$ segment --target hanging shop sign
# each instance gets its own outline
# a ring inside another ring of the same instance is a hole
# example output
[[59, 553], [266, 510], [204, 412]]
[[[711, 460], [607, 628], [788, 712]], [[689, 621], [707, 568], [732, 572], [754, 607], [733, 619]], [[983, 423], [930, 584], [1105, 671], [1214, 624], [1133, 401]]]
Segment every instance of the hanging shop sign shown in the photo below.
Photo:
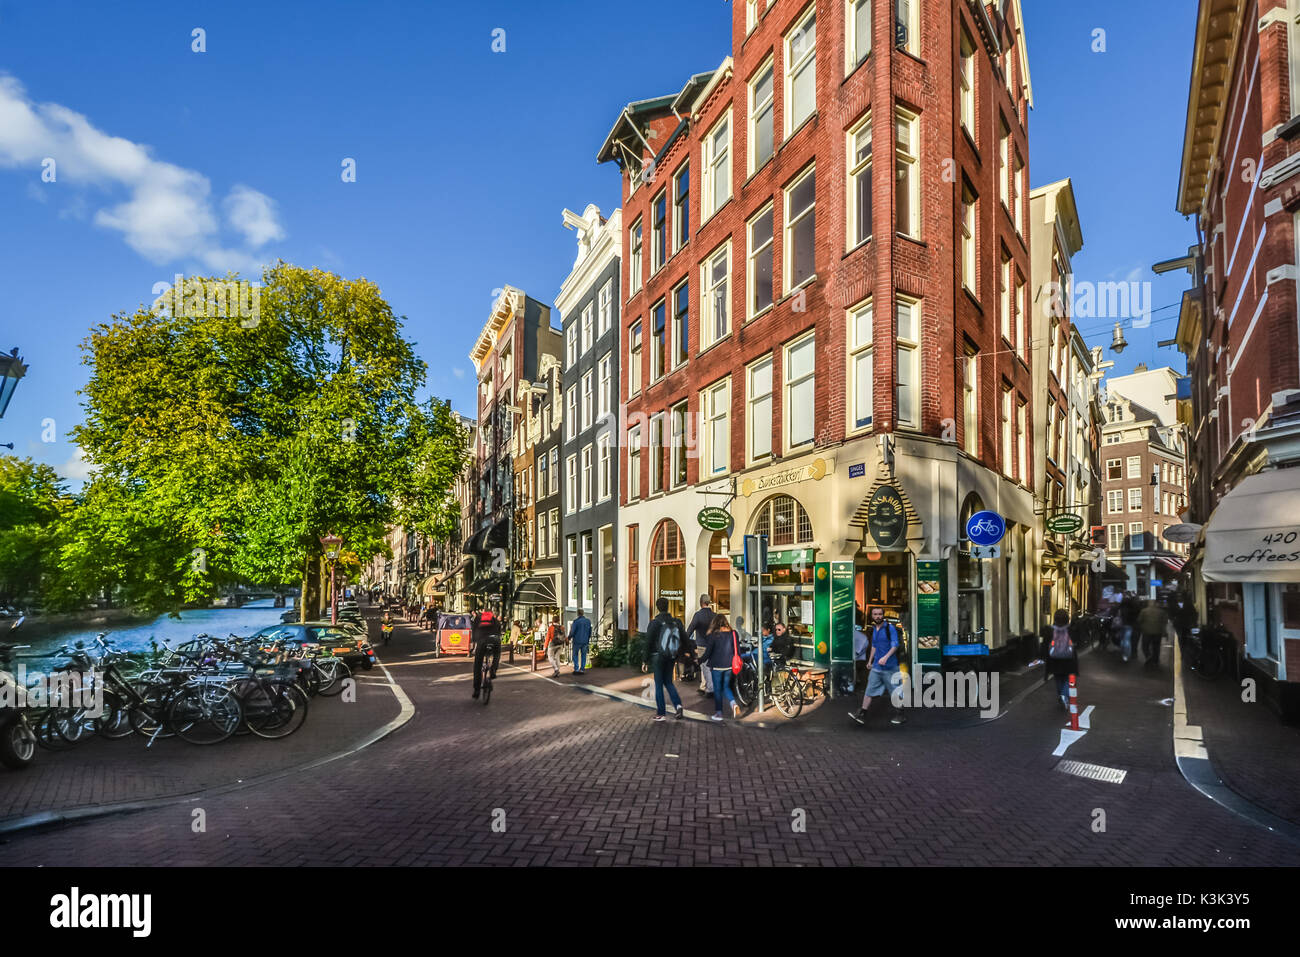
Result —
[[[811, 566], [814, 561], [814, 549], [809, 549], [789, 548], [791, 549], [769, 549], [766, 554], [766, 564], [769, 571], [772, 566]], [[732, 567], [744, 569], [744, 557], [742, 553], [732, 555]]]
[[1165, 540], [1173, 543], [1188, 544], [1195, 542], [1201, 530], [1201, 525], [1189, 523], [1170, 525], [1163, 530], [1162, 536]]
[[867, 529], [878, 549], [891, 549], [904, 540], [907, 526], [906, 508], [899, 490], [892, 485], [882, 484], [876, 488], [868, 504]]
[[698, 524], [704, 529], [712, 531], [724, 531], [731, 527], [733, 517], [722, 507], [707, 507], [700, 510], [697, 517]]
[[805, 480], [819, 481], [831, 472], [833, 463], [824, 458], [819, 457], [808, 464], [767, 473], [754, 478], [747, 478], [742, 481], [740, 491], [741, 495], [748, 497], [757, 492], [764, 492], [783, 487]]
[[966, 531], [968, 540], [975, 546], [994, 546], [1004, 537], [1006, 529], [1005, 519], [998, 513], [986, 509], [973, 514], [968, 521]]
[[1081, 516], [1073, 513], [1060, 513], [1049, 517], [1046, 522], [1047, 530], [1054, 534], [1072, 534], [1081, 530], [1084, 524]]

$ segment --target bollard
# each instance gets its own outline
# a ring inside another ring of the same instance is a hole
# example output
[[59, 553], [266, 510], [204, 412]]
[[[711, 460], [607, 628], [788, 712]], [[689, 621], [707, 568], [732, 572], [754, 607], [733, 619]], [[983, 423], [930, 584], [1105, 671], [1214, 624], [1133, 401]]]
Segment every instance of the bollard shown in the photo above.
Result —
[[1069, 677], [1069, 698], [1070, 728], [1076, 731], [1080, 730], [1079, 725], [1077, 697], [1077, 693], [1076, 676], [1072, 674]]

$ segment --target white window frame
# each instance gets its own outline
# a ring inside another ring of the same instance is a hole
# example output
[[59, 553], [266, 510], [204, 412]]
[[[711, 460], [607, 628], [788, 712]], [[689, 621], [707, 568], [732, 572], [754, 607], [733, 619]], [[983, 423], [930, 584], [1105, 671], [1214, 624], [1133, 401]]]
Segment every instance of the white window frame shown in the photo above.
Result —
[[[559, 449], [556, 447], [550, 450], [549, 462], [550, 482], [548, 494], [557, 494], [560, 488], [559, 461]], [[558, 553], [558, 546], [556, 546], [556, 550]]]
[[[872, 0], [846, 0], [845, 8], [846, 14], [845, 30], [846, 76], [854, 72], [866, 59], [870, 55], [872, 46], [873, 19]], [[868, 26], [864, 50], [860, 50], [856, 30], [857, 12], [861, 7], [866, 7], [866, 13]]]
[[1142, 550], [1144, 547], [1144, 523], [1140, 522], [1130, 522], [1128, 525], [1128, 537], [1130, 550]]
[[1012, 310], [1011, 305], [1013, 292], [1012, 279], [1012, 258], [1003, 250], [999, 253], [1002, 257], [999, 280], [1000, 287], [999, 294], [1000, 335], [1003, 341], [1012, 347], [1014, 331], [1012, 324]]
[[565, 509], [568, 514], [574, 514], [578, 508], [577, 459], [577, 453], [566, 456], [565, 497]]
[[962, 195], [961, 251], [962, 286], [978, 300], [978, 271], [977, 254], [978, 232], [978, 195], [970, 185], [963, 178]]
[[[673, 196], [672, 207], [672, 248], [673, 254], [681, 250], [689, 241], [689, 180], [690, 162], [687, 158], [679, 167], [672, 179]], [[681, 197], [681, 180], [683, 176], [688, 176], [686, 197]], [[683, 225], [687, 226], [687, 234], [683, 234]]]
[[959, 60], [959, 111], [960, 123], [974, 142], [976, 138], [977, 72], [975, 68], [975, 61], [978, 48], [963, 26], [960, 35]]
[[[871, 229], [863, 236], [859, 237], [860, 228], [857, 197], [860, 176], [873, 177], [874, 144], [872, 140], [872, 115], [870, 111], [846, 133], [846, 168], [848, 172], [846, 180], [846, 200], [847, 204], [846, 227], [846, 251], [851, 250], [870, 241], [872, 234]], [[859, 162], [857, 158], [857, 140], [865, 131], [868, 147], [866, 159]], [[873, 201], [875, 184], [872, 179]]]
[[1124, 523], [1108, 524], [1108, 551], [1119, 553], [1123, 550], [1126, 541]]
[[[747, 464], [770, 461], [773, 449], [772, 432], [774, 409], [774, 357], [769, 353], [746, 367], [746, 452]], [[765, 437], [766, 450], [758, 453], [755, 442], [756, 427], [761, 426], [755, 408], [766, 404], [766, 429], [759, 432]], [[759, 393], [754, 392], [755, 373], [761, 371], [766, 368], [767, 382], [766, 391]]]
[[[784, 344], [783, 349], [783, 405], [782, 409], [783, 445], [786, 453], [812, 448], [816, 440], [816, 351], [815, 332], [810, 331]], [[793, 440], [792, 427], [795, 421], [793, 391], [806, 384], [811, 398], [811, 430], [807, 439], [796, 444]], [[809, 371], [795, 378], [792, 367], [795, 350], [809, 349], [811, 360]]]
[[[689, 445], [689, 404], [684, 400], [675, 404], [668, 409], [670, 426], [669, 430], [670, 444], [669, 466], [670, 474], [668, 484], [668, 489], [684, 488], [689, 482], [689, 460], [691, 451]], [[683, 476], [678, 479], [679, 471]], [[680, 420], [680, 431], [677, 429]]]
[[569, 387], [566, 393], [565, 424], [565, 435], [566, 441], [571, 441], [576, 437], [578, 422], [578, 388], [576, 384]]
[[963, 403], [963, 412], [964, 418], [963, 428], [964, 450], [972, 456], [979, 456], [979, 353], [968, 348], [964, 355], [965, 365], [963, 387], [964, 392]]
[[[668, 331], [670, 326], [668, 308], [669, 302], [667, 296], [652, 306], [648, 318], [650, 338], [650, 383], [654, 384], [664, 377], [669, 371], [668, 363], [671, 359], [668, 337]], [[658, 339], [655, 329], [656, 319], [656, 311], [659, 307], [663, 309], [664, 323], [664, 336], [663, 357], [660, 358]]]
[[1046, 435], [1048, 445], [1046, 451], [1046, 458], [1055, 464], [1058, 460], [1056, 421], [1057, 404], [1048, 396], [1047, 406]]
[[[1122, 459], [1117, 458], [1115, 459], [1109, 459], [1105, 460], [1105, 480], [1109, 481], [1116, 480], [1122, 480], [1123, 472], [1123, 463]], [[1119, 475], [1113, 478], [1109, 475], [1112, 464], [1121, 471]]]
[[650, 434], [648, 443], [650, 467], [650, 485], [649, 492], [653, 495], [664, 491], [663, 457], [665, 446], [664, 412], [658, 412], [650, 418]]
[[548, 541], [547, 530], [547, 515], [544, 513], [539, 513], [536, 520], [537, 524], [536, 541], [537, 557], [542, 558], [549, 557], [547, 550]]
[[1142, 478], [1141, 455], [1126, 456], [1126, 479], [1138, 479]]
[[[792, 28], [783, 39], [783, 61], [785, 65], [784, 88], [785, 115], [784, 122], [784, 132], [786, 140], [813, 115], [817, 112], [816, 83], [816, 30], [814, 22], [810, 43], [800, 39], [809, 36], [805, 28], [811, 19], [815, 21], [816, 5], [814, 1], [802, 12]], [[812, 70], [813, 86], [813, 99], [811, 107], [806, 115], [796, 119], [793, 113], [794, 106], [793, 87], [797, 75], [805, 70]]]
[[[731, 331], [730, 294], [731, 242], [730, 237], [700, 263], [700, 286], [701, 294], [699, 335], [701, 353], [729, 336]], [[713, 279], [719, 260], [723, 260], [721, 268], [722, 277], [720, 283], [715, 283]], [[722, 334], [716, 334], [719, 317], [726, 324]], [[721, 318], [718, 313], [720, 303], [722, 312]]]
[[[784, 217], [783, 238], [784, 242], [783, 287], [787, 294], [813, 281], [817, 276], [815, 259], [816, 237], [815, 219], [816, 211], [816, 184], [814, 178], [813, 202], [807, 207], [798, 211], [791, 211], [791, 198], [794, 191], [810, 176], [815, 176], [815, 162], [797, 175], [783, 191]], [[793, 233], [808, 215], [813, 217], [813, 226], [811, 240], [814, 252], [813, 271], [798, 284], [793, 281], [794, 251]]]
[[571, 369], [577, 364], [578, 350], [578, 322], [572, 322], [566, 330], [566, 369]]
[[599, 317], [598, 334], [602, 335], [608, 332], [611, 326], [612, 322], [613, 278], [609, 278], [602, 287], [599, 294], [599, 305], [598, 309]]
[[[920, 56], [920, 49], [919, 0], [894, 0], [894, 13], [895, 33], [894, 44], [896, 48], [918, 57]], [[900, 47], [897, 43], [897, 23], [904, 18], [900, 15], [904, 4], [906, 9], [907, 42]]]
[[1128, 512], [1139, 512], [1143, 511], [1142, 486], [1127, 487]]
[[598, 399], [598, 421], [606, 419], [610, 415], [612, 406], [612, 354], [607, 352], [598, 359], [599, 378]]
[[642, 391], [642, 361], [644, 353], [644, 326], [642, 320], [639, 319], [629, 327], [629, 334], [628, 373], [629, 397], [637, 395]]
[[746, 36], [756, 28], [758, 22], [759, 12], [758, 7], [761, 0], [746, 0]]
[[612, 496], [612, 477], [611, 444], [610, 434], [606, 432], [597, 437], [597, 501], [602, 502], [606, 501]]
[[638, 217], [629, 230], [629, 256], [630, 260], [629, 279], [629, 296], [638, 292], [642, 288], [644, 245], [644, 236], [642, 228], [642, 218]]
[[[671, 318], [671, 333], [669, 345], [670, 369], [674, 370], [685, 364], [689, 358], [689, 287], [688, 280], [684, 279], [672, 289], [671, 298], [673, 308]], [[679, 304], [685, 305], [685, 312], [679, 311]]]
[[593, 543], [593, 532], [585, 531], [580, 534], [582, 546], [582, 553], [581, 557], [582, 565], [584, 605], [594, 601], [594, 578], [595, 580], [593, 561], [594, 554]]
[[1009, 199], [1010, 187], [1010, 147], [1011, 133], [1004, 119], [999, 116], [999, 132], [1000, 136], [998, 165], [999, 197], [1004, 207], [1010, 212], [1010, 203]]
[[[775, 70], [773, 58], [769, 56], [755, 73], [754, 78], [748, 86], [748, 116], [747, 171], [751, 175], [766, 164], [775, 154], [777, 145], [775, 141]], [[758, 133], [760, 117], [765, 112], [767, 117], [766, 121], [772, 128], [772, 152], [761, 159], [757, 156]], [[769, 94], [762, 102], [757, 101], [756, 96], [760, 81], [770, 73]]]
[[588, 443], [582, 448], [580, 470], [581, 506], [584, 510], [590, 507], [593, 499], [594, 471], [594, 448], [592, 443]]
[[[710, 219], [733, 197], [733, 186], [730, 170], [731, 124], [732, 112], [729, 108], [724, 115], [710, 128], [701, 145], [701, 226]], [[717, 186], [715, 181], [719, 175], [726, 175], [726, 194], [719, 201], [715, 195]], [[722, 127], [726, 127], [726, 143], [719, 151], [715, 145], [715, 140]], [[721, 152], [721, 157], [717, 156], [714, 152]]]
[[1031, 477], [1029, 473], [1028, 446], [1028, 401], [1022, 401], [1018, 399], [1016, 406], [1017, 420], [1016, 424], [1017, 440], [1017, 477], [1021, 484], [1027, 487], [1031, 485]]
[[[774, 203], [769, 202], [754, 215], [746, 224], [747, 243], [746, 296], [746, 321], [751, 320], [773, 308], [776, 299], [775, 288], [775, 224]], [[772, 257], [771, 277], [769, 291], [770, 302], [759, 310], [754, 310], [757, 288], [757, 274], [756, 261], [758, 256], [765, 251]], [[765, 216], [769, 216], [772, 221], [769, 239], [759, 248], [754, 248], [754, 225]]]
[[582, 375], [581, 384], [581, 431], [585, 431], [591, 427], [594, 417], [595, 400], [594, 391], [594, 370], [589, 369]]
[[[916, 414], [914, 419], [904, 420], [901, 414], [901, 396], [904, 386], [902, 374], [896, 375], [895, 384], [895, 426], [916, 429], [921, 427], [921, 385], [922, 365], [920, 351], [920, 336], [923, 317], [923, 300], [900, 295], [896, 299], [896, 333], [895, 337], [897, 369], [901, 372], [905, 362], [912, 373], [910, 402]], [[903, 326], [903, 312], [909, 313], [912, 336], [905, 336]]]
[[[901, 235], [920, 240], [922, 230], [920, 172], [920, 145], [919, 116], [900, 107], [895, 109], [894, 120], [896, 129], [894, 167], [896, 179], [895, 191], [902, 189], [897, 182], [897, 169], [900, 162], [909, 166], [908, 185], [908, 196], [910, 211], [910, 223], [904, 224], [897, 222], [897, 197], [893, 214], [895, 230]], [[908, 129], [908, 149], [903, 149], [902, 140], [897, 131], [901, 125]]]
[[1002, 386], [1001, 407], [1002, 457], [1002, 469], [1004, 476], [1013, 477], [1014, 462], [1013, 457], [1013, 417], [1014, 413], [1012, 388], [1004, 382]]
[[[668, 232], [669, 226], [667, 188], [661, 190], [652, 198], [649, 209], [651, 220], [651, 276], [656, 275], [661, 268], [666, 264], [671, 254]], [[662, 224], [656, 223], [656, 210], [661, 200], [664, 205], [664, 216]], [[659, 252], [662, 243], [662, 258]]]
[[[848, 390], [846, 405], [848, 434], [854, 434], [871, 431], [873, 427], [874, 400], [873, 396], [874, 376], [874, 316], [873, 299], [867, 298], [846, 311], [847, 360], [848, 364], [846, 376]], [[865, 410], [860, 402], [860, 378], [864, 369], [867, 380], [865, 394]], [[864, 325], [865, 336], [858, 335]]]
[[571, 607], [577, 607], [578, 589], [578, 544], [576, 535], [568, 535], [566, 539], [566, 566], [568, 573], [567, 605]]
[[1124, 501], [1124, 489], [1112, 489], [1107, 491], [1107, 514], [1121, 514], [1125, 512]]
[[628, 501], [638, 500], [641, 496], [641, 470], [640, 466], [642, 451], [641, 426], [637, 425], [628, 431]]
[[[700, 481], [730, 473], [730, 375], [701, 391], [701, 414], [704, 434], [703, 453], [700, 457]], [[720, 453], [722, 457], [721, 467], [716, 464]]]
[[594, 303], [589, 303], [584, 306], [581, 316], [581, 345], [580, 354], [584, 355], [592, 348], [593, 340]]

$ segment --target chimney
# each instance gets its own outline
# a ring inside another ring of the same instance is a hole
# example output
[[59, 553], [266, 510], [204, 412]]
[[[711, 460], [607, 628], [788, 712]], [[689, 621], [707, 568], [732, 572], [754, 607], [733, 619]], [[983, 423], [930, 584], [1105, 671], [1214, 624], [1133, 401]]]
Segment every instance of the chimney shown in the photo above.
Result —
[[1135, 368], [1134, 372], [1139, 373], [1148, 371], [1148, 366], [1144, 362], [1140, 362]]

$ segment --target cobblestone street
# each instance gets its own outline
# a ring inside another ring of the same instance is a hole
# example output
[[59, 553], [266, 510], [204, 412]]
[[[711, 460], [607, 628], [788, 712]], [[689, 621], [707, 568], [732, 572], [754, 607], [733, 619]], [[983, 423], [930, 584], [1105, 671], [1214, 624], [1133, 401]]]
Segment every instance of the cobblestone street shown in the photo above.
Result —
[[[1094, 705], [1091, 730], [1065, 757], [1128, 771], [1121, 785], [1084, 779], [1053, 770], [1063, 712], [1046, 686], [1029, 691], [1001, 719], [959, 729], [930, 730], [914, 722], [899, 728], [792, 722], [775, 729], [691, 719], [655, 724], [648, 708], [567, 687], [504, 661], [490, 705], [470, 701], [468, 661], [430, 657], [423, 633], [404, 625], [384, 661], [416, 706], [414, 720], [358, 754], [277, 781], [136, 813], [12, 835], [3, 846], [7, 864], [116, 865], [646, 864], [1279, 865], [1300, 863], [1300, 848], [1228, 812], [1187, 786], [1172, 761], [1169, 663], [1153, 674], [1100, 652], [1083, 657], [1080, 701]], [[205, 811], [206, 832], [192, 831], [193, 809]], [[1093, 831], [1103, 811], [1105, 831]]]

